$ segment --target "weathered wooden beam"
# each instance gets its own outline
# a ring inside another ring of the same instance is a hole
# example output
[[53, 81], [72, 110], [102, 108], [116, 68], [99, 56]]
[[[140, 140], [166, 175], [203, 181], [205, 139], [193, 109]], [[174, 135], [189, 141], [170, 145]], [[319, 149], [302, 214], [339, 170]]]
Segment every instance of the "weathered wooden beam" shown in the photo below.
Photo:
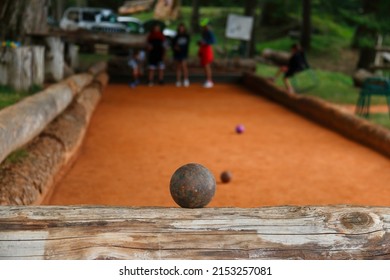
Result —
[[388, 70], [390, 69], [390, 65], [372, 65], [368, 68], [372, 71], [381, 70]]
[[376, 48], [375, 46], [375, 50], [378, 52], [390, 52], [390, 47], [382, 46], [377, 46]]
[[291, 206], [255, 208], [214, 208], [192, 209], [170, 208], [135, 208], [84, 206], [0, 207], [0, 259], [390, 259], [390, 208], [380, 207], [363, 207], [341, 205], [337, 206], [319, 206], [297, 207]]
[[66, 41], [71, 43], [82, 44], [88, 43], [91, 44], [95, 44], [99, 43], [104, 44], [121, 46], [128, 47], [145, 47], [147, 35], [141, 34], [117, 33], [94, 32], [83, 30], [78, 30], [76, 31], [57, 31], [50, 34], [52, 36], [60, 36]]
[[119, 7], [118, 12], [119, 10], [119, 14], [130, 14], [143, 11], [150, 9], [153, 4], [154, 1], [152, 0], [142, 0], [136, 1], [132, 0], [134, 1], [126, 1], [123, 6]]

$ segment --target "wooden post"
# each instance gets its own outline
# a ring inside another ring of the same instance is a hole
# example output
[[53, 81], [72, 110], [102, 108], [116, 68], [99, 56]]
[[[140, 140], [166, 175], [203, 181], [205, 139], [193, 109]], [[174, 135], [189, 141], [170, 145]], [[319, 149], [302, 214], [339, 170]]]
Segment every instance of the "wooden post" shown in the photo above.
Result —
[[79, 48], [77, 45], [70, 43], [68, 47], [68, 52], [67, 54], [69, 62], [68, 63], [72, 70], [77, 70], [79, 66]]
[[45, 40], [48, 47], [46, 53], [46, 60], [45, 65], [46, 79], [50, 81], [61, 81], [64, 77], [64, 44], [60, 37], [46, 37]]
[[13, 88], [17, 91], [28, 91], [32, 85], [43, 85], [44, 79], [44, 59], [43, 61], [44, 53], [44, 47], [36, 46], [28, 47], [19, 47], [14, 49], [10, 48], [3, 48], [1, 52], [0, 65], [0, 85], [7, 85]]
[[45, 75], [44, 60], [45, 48], [42, 46], [33, 46], [32, 49], [32, 84], [42, 86], [44, 82]]
[[0, 259], [167, 259], [310, 259], [314, 260], [345, 259], [390, 259], [390, 207], [362, 207], [341, 205], [339, 206], [317, 206], [299, 207], [293, 206], [254, 208], [213, 208], [193, 209], [171, 208], [140, 208], [79, 206], [0, 207]]
[[32, 83], [31, 64], [32, 66], [32, 53], [30, 47], [20, 47], [12, 50], [13, 56], [9, 66], [9, 85], [17, 91], [26, 91], [31, 87]]
[[8, 85], [8, 81], [9, 71], [8, 66], [12, 58], [12, 54], [9, 48], [0, 48], [0, 85], [4, 86], [7, 85]]

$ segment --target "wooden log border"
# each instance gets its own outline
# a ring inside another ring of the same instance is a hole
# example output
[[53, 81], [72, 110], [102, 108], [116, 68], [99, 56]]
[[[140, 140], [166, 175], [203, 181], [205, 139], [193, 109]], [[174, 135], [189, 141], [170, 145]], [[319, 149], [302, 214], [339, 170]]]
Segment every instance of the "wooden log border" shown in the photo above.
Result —
[[390, 158], [390, 131], [383, 127], [374, 124], [364, 119], [354, 115], [340, 107], [318, 98], [289, 93], [283, 89], [276, 86], [271, 81], [251, 73], [245, 73], [243, 77], [243, 84], [250, 89], [256, 94], [267, 98], [280, 104], [297, 113], [346, 137], [370, 148]]
[[[72, 77], [65, 82], [53, 86], [44, 92], [31, 97], [29, 101], [13, 106], [12, 111], [22, 112], [23, 108], [31, 104], [37, 104], [34, 109], [42, 105], [42, 108], [55, 107], [52, 97], [47, 98], [47, 93], [56, 97], [65, 95], [66, 101], [61, 106], [60, 114], [56, 116], [53, 110], [51, 120], [42, 130], [34, 132], [32, 140], [26, 139], [28, 143], [25, 147], [28, 156], [17, 162], [9, 164], [3, 163], [0, 167], [0, 205], [29, 205], [41, 203], [45, 197], [49, 195], [52, 188], [61, 177], [76, 157], [80, 148], [92, 114], [100, 98], [103, 88], [108, 82], [108, 77], [104, 70], [104, 64], [100, 64], [91, 68], [90, 72]], [[36, 111], [27, 110], [28, 116], [25, 115], [21, 118], [39, 118], [34, 115]], [[15, 145], [7, 148], [11, 152]], [[6, 118], [15, 116], [6, 114]], [[65, 84], [67, 91], [62, 90]], [[16, 123], [15, 128], [22, 124]], [[38, 103], [35, 99], [41, 99]], [[57, 88], [62, 91], [56, 92]], [[85, 81], [89, 82], [87, 86]]]
[[93, 75], [85, 73], [73, 76], [63, 82], [56, 84], [37, 94], [30, 96], [15, 104], [0, 111], [0, 163], [12, 152], [25, 145], [38, 135], [56, 116], [65, 110], [73, 100], [73, 97], [92, 81]]
[[313, 260], [346, 259], [390, 259], [390, 208], [378, 207], [363, 207], [341, 205], [337, 206], [321, 206], [299, 207], [293, 206], [250, 208], [209, 208], [193, 209], [171, 208], [148, 208], [56, 206], [36, 207], [16, 206], [0, 207], [0, 259], [135, 259], [309, 259]]

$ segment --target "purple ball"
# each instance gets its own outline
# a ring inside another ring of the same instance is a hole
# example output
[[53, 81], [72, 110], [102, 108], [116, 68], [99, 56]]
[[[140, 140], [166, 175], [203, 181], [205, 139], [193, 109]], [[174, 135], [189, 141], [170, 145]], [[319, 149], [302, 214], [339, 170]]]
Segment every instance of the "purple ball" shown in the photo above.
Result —
[[236, 126], [236, 133], [240, 134], [244, 132], [245, 130], [245, 129], [244, 125], [240, 124]]

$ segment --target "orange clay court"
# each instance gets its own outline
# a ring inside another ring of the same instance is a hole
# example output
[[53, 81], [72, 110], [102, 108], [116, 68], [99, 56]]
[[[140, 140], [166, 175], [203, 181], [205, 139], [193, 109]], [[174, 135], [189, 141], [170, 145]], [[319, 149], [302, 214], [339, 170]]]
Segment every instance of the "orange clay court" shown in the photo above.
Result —
[[[55, 205], [89, 204], [135, 206], [157, 206], [178, 207], [170, 196], [169, 185], [170, 179], [175, 170], [186, 163], [195, 162], [206, 166], [215, 175], [217, 183], [216, 194], [208, 207], [256, 207], [274, 205], [304, 205], [351, 204], [389, 206], [390, 202], [390, 160], [376, 152], [345, 138], [275, 104], [252, 94], [250, 90], [231, 84], [218, 84], [212, 89], [204, 89], [195, 83], [188, 88], [177, 88], [172, 85], [150, 87], [142, 86], [132, 89], [124, 85], [114, 84], [107, 87], [93, 117], [78, 159], [44, 203]], [[218, 177], [223, 170], [232, 171], [233, 181], [223, 185]], [[240, 123], [245, 124], [246, 131], [242, 134], [235, 134], [235, 126]]]

